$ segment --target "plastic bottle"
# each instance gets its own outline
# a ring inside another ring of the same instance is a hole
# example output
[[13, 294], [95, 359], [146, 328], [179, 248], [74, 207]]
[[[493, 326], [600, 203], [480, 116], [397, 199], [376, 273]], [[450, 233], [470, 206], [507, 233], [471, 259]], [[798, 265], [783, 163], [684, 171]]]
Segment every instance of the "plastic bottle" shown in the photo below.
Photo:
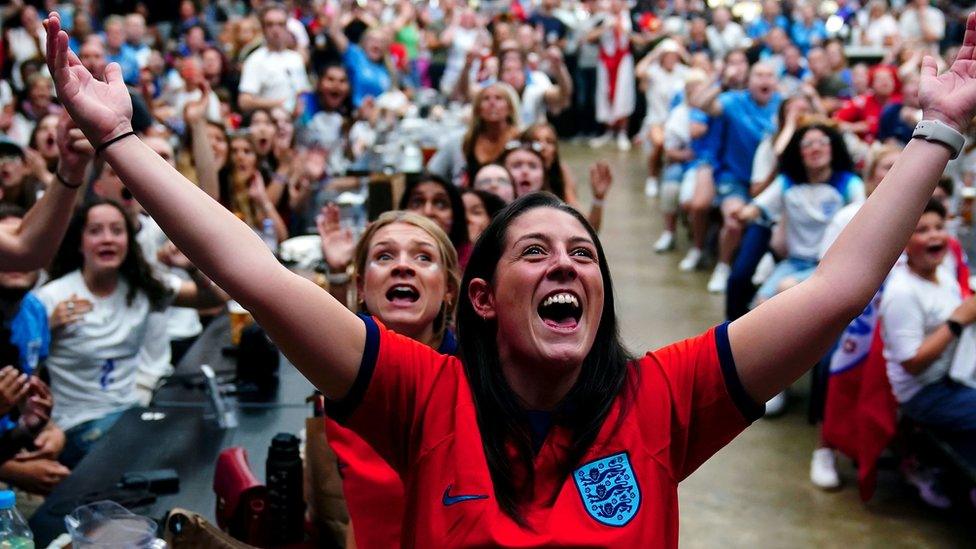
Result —
[[262, 222], [261, 237], [262, 239], [272, 252], [277, 255], [278, 251], [278, 239], [273, 220], [269, 218], [265, 218]]
[[0, 549], [31, 549], [35, 547], [32, 533], [23, 517], [16, 508], [16, 497], [14, 491], [4, 490], [0, 492]]
[[275, 517], [271, 533], [272, 543], [277, 545], [301, 542], [304, 537], [304, 525], [305, 505], [303, 497], [303, 468], [299, 450], [299, 438], [287, 433], [279, 433], [272, 439], [266, 463], [266, 482], [268, 489], [268, 502], [271, 516]]

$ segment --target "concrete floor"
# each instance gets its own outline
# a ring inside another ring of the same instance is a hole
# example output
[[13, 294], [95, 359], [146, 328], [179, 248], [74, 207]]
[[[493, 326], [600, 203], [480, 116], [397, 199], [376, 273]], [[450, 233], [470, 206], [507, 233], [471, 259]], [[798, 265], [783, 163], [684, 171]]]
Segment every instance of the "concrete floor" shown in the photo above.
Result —
[[[876, 495], [870, 503], [862, 504], [856, 490], [856, 472], [848, 459], [838, 460], [845, 485], [842, 490], [828, 494], [813, 487], [808, 478], [809, 458], [818, 438], [818, 429], [806, 423], [806, 380], [800, 380], [788, 414], [776, 419], [758, 421], [679, 486], [682, 548], [893, 547], [976, 547], [976, 526], [971, 516], [955, 511], [943, 512], [927, 508], [893, 471], [882, 473]], [[676, 252], [656, 256], [650, 248], [662, 228], [655, 201], [643, 197], [644, 159], [639, 152], [621, 153], [610, 147], [596, 152], [582, 146], [563, 144], [562, 155], [577, 176], [582, 204], [589, 204], [588, 165], [598, 159], [607, 159], [614, 169], [615, 183], [610, 193], [601, 237], [612, 268], [623, 335], [632, 352], [640, 353], [701, 332], [723, 320], [723, 297], [709, 295], [705, 290], [708, 272], [680, 273], [676, 267], [688, 245], [683, 232]]]

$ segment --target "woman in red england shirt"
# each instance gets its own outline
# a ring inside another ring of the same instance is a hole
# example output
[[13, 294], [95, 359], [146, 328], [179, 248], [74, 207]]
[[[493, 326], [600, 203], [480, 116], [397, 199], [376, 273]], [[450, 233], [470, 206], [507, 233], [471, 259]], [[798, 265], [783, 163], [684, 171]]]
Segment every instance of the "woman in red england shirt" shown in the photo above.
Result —
[[[330, 414], [369, 442], [404, 479], [406, 508], [401, 539], [405, 546], [611, 546], [676, 547], [678, 536], [677, 484], [762, 414], [762, 403], [796, 379], [825, 353], [851, 319], [863, 310], [898, 257], [952, 152], [940, 143], [914, 139], [824, 258], [813, 276], [737, 320], [634, 359], [620, 345], [609, 268], [597, 235], [578, 212], [545, 193], [525, 195], [499, 214], [478, 240], [461, 285], [458, 319], [460, 358], [450, 357], [356, 315], [312, 283], [280, 266], [254, 233], [154, 154], [130, 129], [131, 105], [117, 64], [106, 69], [106, 82], [96, 81], [70, 52], [56, 13], [48, 18], [48, 62], [64, 106], [137, 198], [189, 258], [251, 312], [290, 360], [331, 400]], [[950, 72], [937, 77], [934, 59], [923, 61], [920, 100], [925, 119], [965, 132], [976, 108], [976, 16], [970, 15], [962, 48]]]

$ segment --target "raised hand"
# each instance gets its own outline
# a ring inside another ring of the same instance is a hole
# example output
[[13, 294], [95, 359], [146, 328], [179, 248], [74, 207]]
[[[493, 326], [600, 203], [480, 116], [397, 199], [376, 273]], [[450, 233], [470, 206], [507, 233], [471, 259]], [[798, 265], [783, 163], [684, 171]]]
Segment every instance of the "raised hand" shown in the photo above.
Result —
[[321, 212], [316, 218], [316, 225], [322, 241], [322, 248], [323, 256], [330, 270], [334, 272], [344, 272], [352, 261], [356, 245], [356, 241], [352, 233], [348, 228], [344, 229], [340, 228], [340, 219], [339, 208], [334, 203], [323, 207]]
[[976, 13], [972, 13], [967, 18], [966, 29], [962, 45], [956, 58], [949, 70], [941, 75], [937, 74], [937, 64], [933, 57], [925, 56], [922, 62], [919, 90], [919, 102], [926, 119], [938, 119], [965, 134], [976, 111]]
[[198, 88], [202, 95], [196, 100], [187, 102], [184, 108], [184, 119], [188, 126], [205, 119], [207, 109], [209, 105], [210, 93], [210, 84], [205, 80], [201, 79]]
[[188, 270], [194, 268], [189, 259], [171, 242], [166, 242], [157, 252], [157, 259], [163, 264], [167, 266]]
[[59, 151], [59, 162], [58, 169], [62, 177], [73, 183], [80, 181], [84, 175], [84, 171], [94, 155], [94, 151], [91, 145], [81, 130], [77, 128], [67, 113], [62, 112], [57, 131], [57, 143]]
[[53, 76], [59, 100], [88, 139], [97, 146], [117, 136], [131, 131], [132, 106], [128, 91], [123, 81], [120, 66], [116, 63], [109, 63], [105, 70], [105, 82], [96, 80], [75, 54], [68, 49], [68, 35], [61, 30], [60, 17], [56, 12], [52, 12], [43, 23], [47, 32], [46, 55], [48, 68]]
[[598, 161], [591, 166], [590, 171], [590, 180], [591, 190], [594, 198], [598, 200], [603, 200], [612, 184], [613, 180], [613, 176], [609, 164], [605, 161]]

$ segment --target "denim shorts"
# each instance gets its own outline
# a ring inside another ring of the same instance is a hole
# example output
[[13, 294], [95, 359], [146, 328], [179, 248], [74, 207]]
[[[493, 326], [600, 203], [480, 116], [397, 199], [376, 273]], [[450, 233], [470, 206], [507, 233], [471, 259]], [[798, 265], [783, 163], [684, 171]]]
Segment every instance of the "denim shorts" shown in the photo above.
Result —
[[722, 173], [715, 182], [716, 192], [716, 205], [720, 206], [727, 200], [733, 198], [738, 198], [747, 204], [751, 199], [749, 187], [749, 183], [738, 180], [734, 175], [727, 173]]
[[815, 272], [818, 262], [814, 260], [801, 258], [790, 257], [778, 263], [768, 278], [762, 285], [758, 291], [759, 298], [764, 300], [769, 299], [778, 293], [780, 284], [787, 278], [793, 278], [800, 282], [807, 279]]

